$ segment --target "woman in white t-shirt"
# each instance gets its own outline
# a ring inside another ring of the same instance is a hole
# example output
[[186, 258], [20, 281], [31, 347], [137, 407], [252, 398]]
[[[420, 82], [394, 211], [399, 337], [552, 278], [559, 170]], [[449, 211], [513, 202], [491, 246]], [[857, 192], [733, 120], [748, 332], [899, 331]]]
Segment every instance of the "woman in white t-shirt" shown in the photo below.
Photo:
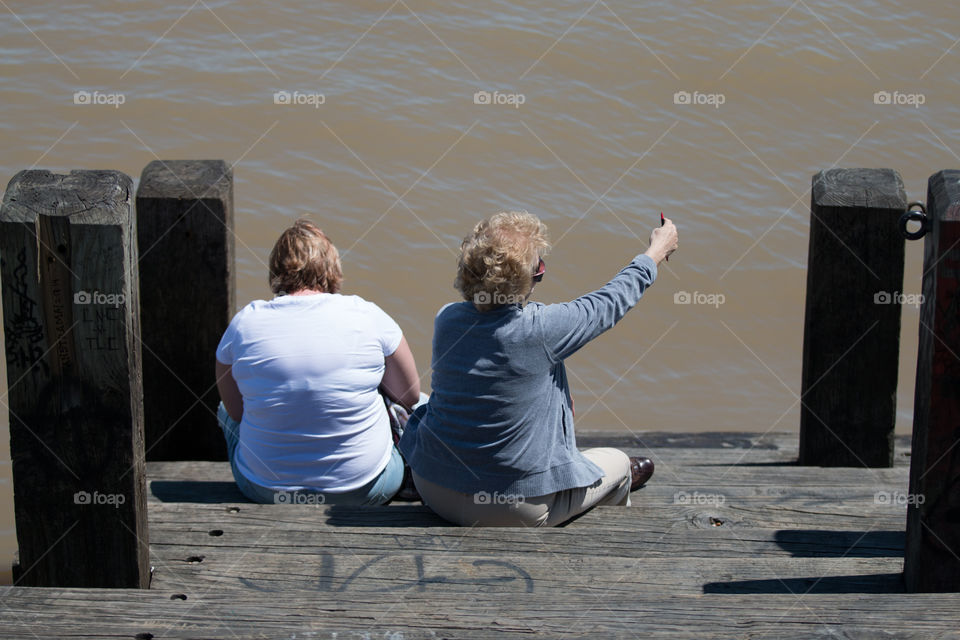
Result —
[[270, 254], [270, 286], [276, 297], [269, 301], [255, 300], [236, 314], [222, 337], [216, 353], [217, 380], [220, 394], [219, 421], [224, 432], [234, 477], [241, 491], [254, 502], [326, 503], [331, 504], [382, 504], [393, 498], [402, 485], [404, 463], [393, 442], [389, 414], [383, 396], [409, 410], [420, 398], [419, 378], [412, 353], [397, 323], [376, 305], [357, 296], [339, 294], [342, 271], [337, 249], [315, 224], [302, 219], [283, 232]]

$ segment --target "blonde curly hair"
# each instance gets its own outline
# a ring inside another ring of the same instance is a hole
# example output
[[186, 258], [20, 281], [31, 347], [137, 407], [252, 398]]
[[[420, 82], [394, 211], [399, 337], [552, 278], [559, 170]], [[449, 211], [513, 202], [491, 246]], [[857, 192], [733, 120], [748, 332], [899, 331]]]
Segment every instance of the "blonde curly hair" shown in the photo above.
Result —
[[525, 301], [533, 287], [533, 273], [540, 259], [548, 252], [550, 247], [546, 227], [536, 216], [525, 211], [504, 211], [496, 214], [478, 223], [473, 230], [462, 242], [455, 285], [465, 300], [470, 301], [481, 311], [487, 311], [507, 304]]

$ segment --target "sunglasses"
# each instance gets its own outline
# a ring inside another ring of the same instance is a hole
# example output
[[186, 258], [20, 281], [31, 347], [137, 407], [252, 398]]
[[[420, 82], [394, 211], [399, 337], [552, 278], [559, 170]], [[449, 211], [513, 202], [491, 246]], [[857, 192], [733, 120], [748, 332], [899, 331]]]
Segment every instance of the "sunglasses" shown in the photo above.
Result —
[[541, 257], [539, 260], [537, 270], [534, 272], [532, 277], [534, 282], [537, 283], [541, 282], [545, 273], [545, 264]]

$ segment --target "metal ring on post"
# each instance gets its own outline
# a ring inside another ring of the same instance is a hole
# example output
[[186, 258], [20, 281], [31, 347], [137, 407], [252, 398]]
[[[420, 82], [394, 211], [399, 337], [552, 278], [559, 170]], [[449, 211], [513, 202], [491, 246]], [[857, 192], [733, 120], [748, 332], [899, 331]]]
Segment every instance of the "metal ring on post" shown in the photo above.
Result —
[[[928, 220], [924, 203], [916, 201], [908, 204], [906, 212], [899, 218], [899, 226], [904, 237], [910, 240], [917, 240], [923, 237], [928, 231]], [[910, 221], [916, 221], [920, 223], [920, 228], [916, 231], [912, 232], [908, 230], [907, 226]]]

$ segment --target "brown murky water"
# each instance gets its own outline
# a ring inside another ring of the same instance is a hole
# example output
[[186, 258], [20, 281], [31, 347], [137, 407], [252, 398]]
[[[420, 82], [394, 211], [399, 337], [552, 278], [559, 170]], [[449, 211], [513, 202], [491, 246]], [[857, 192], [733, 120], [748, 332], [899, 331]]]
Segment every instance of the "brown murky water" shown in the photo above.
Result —
[[[568, 362], [581, 429], [664, 430], [797, 430], [810, 176], [832, 166], [892, 167], [902, 172], [910, 199], [925, 199], [926, 179], [935, 170], [960, 166], [956, 97], [960, 7], [934, 1], [835, 3], [821, 0], [712, 2], [464, 2], [274, 2], [234, 1], [88, 3], [74, 10], [59, 3], [7, 0], [0, 12], [3, 181], [22, 168], [111, 168], [136, 176], [151, 159], [222, 158], [234, 165], [239, 303], [266, 296], [265, 257], [283, 225], [308, 213], [329, 233], [345, 255], [346, 290], [378, 302], [403, 326], [428, 385], [433, 313], [456, 295], [452, 285], [458, 241], [476, 220], [502, 208], [526, 208], [546, 220], [556, 244], [536, 298], [546, 302], [568, 299], [602, 284], [645, 245], [661, 209], [677, 221], [682, 246], [635, 312]], [[910, 432], [918, 311], [904, 308], [897, 431]], [[0, 566], [6, 568], [15, 545], [4, 412], [0, 475]], [[921, 247], [913, 242], [907, 250], [905, 293], [919, 293]], [[674, 304], [681, 292], [713, 295], [714, 304]]]

